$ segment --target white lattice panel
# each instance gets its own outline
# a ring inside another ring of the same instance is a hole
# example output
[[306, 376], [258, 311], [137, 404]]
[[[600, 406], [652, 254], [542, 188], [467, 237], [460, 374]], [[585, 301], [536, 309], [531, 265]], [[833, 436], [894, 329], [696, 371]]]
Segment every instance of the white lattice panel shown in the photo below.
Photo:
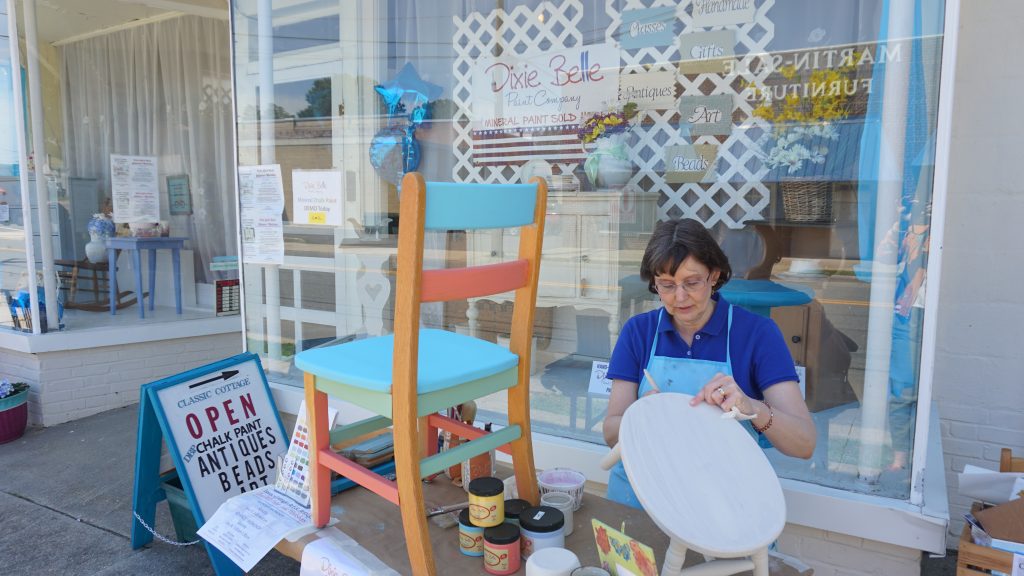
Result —
[[[683, 120], [677, 110], [661, 111], [640, 111], [638, 135], [633, 144], [633, 158], [640, 166], [631, 183], [641, 190], [659, 192], [658, 218], [694, 217], [709, 227], [721, 221], [731, 228], [740, 228], [745, 220], [762, 218], [762, 211], [769, 205], [769, 191], [761, 180], [767, 172], [759, 159], [757, 141], [770, 127], [762, 120], [752, 116], [752, 106], [743, 96], [739, 78], [749, 83], [762, 83], [772, 70], [768, 65], [760, 66], [759, 61], [767, 54], [767, 46], [774, 36], [774, 27], [767, 14], [776, 0], [764, 0], [758, 4], [754, 22], [727, 27], [736, 30], [736, 57], [738, 74], [727, 76], [715, 73], [678, 75], [677, 63], [680, 59], [677, 44], [620, 51], [623, 68], [635, 70], [640, 64], [652, 71], [664, 70], [676, 72], [683, 95], [707, 95], [728, 94], [734, 96], [733, 130], [729, 136], [696, 136], [691, 143], [681, 136], [679, 127]], [[681, 144], [718, 144], [717, 174], [711, 183], [670, 184], [665, 181], [664, 148]], [[619, 1], [606, 0], [606, 11], [612, 20], [605, 37], [612, 42], [621, 22], [621, 11], [668, 6], [676, 6], [676, 19], [682, 22], [682, 32], [723, 29], [724, 27], [695, 28], [690, 12], [690, 0], [627, 0], [620, 10]]]
[[[578, 27], [583, 15], [583, 6], [580, 0], [569, 0], [557, 3], [543, 2], [538, 9], [519, 6], [509, 12], [498, 8], [486, 15], [476, 12], [469, 14], [465, 19], [453, 17], [457, 32], [453, 40], [456, 56], [453, 66], [455, 85], [453, 96], [457, 109], [453, 119], [456, 135], [453, 150], [456, 160], [453, 170], [453, 180], [458, 182], [502, 183], [519, 182], [520, 167], [475, 166], [472, 161], [471, 123], [469, 114], [472, 91], [472, 74], [479, 59], [488, 56], [499, 56], [507, 52], [515, 54], [572, 47], [582, 44], [582, 36]], [[557, 164], [563, 173], [572, 173], [577, 164]], [[544, 22], [539, 21], [536, 15], [538, 10], [545, 12]]]
[[[771, 66], [760, 64], [774, 35], [774, 27], [767, 14], [776, 0], [762, 0], [751, 23], [729, 26], [736, 31], [736, 56], [738, 73], [729, 76], [713, 73], [678, 75], [679, 51], [675, 41], [671, 45], [620, 51], [620, 67], [626, 72], [638, 73], [641, 64], [649, 71], [674, 71], [685, 95], [734, 95], [733, 129], [729, 137], [697, 136], [692, 143], [681, 136], [679, 127], [682, 120], [677, 109], [640, 111], [633, 134], [632, 157], [640, 168], [629, 183], [636, 189], [659, 194], [658, 218], [692, 217], [711, 227], [719, 222], [738, 229], [746, 219], [759, 219], [769, 203], [769, 191], [761, 181], [767, 172], [758, 158], [759, 147], [754, 143], [770, 129], [764, 121], [752, 116], [752, 107], [744, 97], [740, 79], [761, 85], [771, 71]], [[547, 14], [543, 23], [536, 18], [536, 10], [520, 6], [510, 12], [495, 10], [486, 15], [474, 12], [463, 19], [455, 16], [454, 100], [456, 104], [453, 180], [457, 181], [499, 183], [518, 181], [520, 167], [475, 166], [472, 162], [470, 107], [473, 68], [480, 58], [509, 51], [516, 54], [576, 46], [583, 42], [578, 26], [585, 10], [580, 0], [557, 3], [546, 2], [539, 8]], [[668, 145], [691, 144], [718, 144], [717, 174], [711, 183], [673, 184], [665, 182], [664, 150]], [[626, 0], [621, 11], [674, 5], [683, 31], [716, 30], [726, 27], [695, 28], [689, 12], [691, 0]], [[606, 40], [613, 43], [621, 21], [620, 0], [606, 0], [605, 11], [612, 20], [606, 32]], [[557, 164], [563, 174], [576, 170], [577, 164]]]

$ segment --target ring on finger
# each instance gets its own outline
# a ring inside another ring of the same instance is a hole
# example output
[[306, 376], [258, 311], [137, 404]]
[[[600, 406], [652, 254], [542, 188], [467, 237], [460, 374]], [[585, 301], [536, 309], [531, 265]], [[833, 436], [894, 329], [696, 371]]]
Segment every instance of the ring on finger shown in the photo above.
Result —
[[723, 387], [719, 387], [717, 390], [717, 392], [721, 395], [723, 399], [727, 396]]

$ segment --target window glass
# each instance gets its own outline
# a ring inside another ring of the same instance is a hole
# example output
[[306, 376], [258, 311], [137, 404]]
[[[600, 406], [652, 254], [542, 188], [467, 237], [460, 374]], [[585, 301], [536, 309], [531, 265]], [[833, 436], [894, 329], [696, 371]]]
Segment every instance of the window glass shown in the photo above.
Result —
[[[550, 190], [531, 368], [532, 417], [536, 431], [600, 444], [607, 405], [605, 368], [627, 319], [661, 305], [640, 276], [640, 261], [657, 221], [694, 218], [709, 228], [730, 259], [734, 279], [722, 291], [724, 299], [775, 321], [798, 368], [802, 393], [818, 427], [817, 449], [810, 460], [788, 458], [769, 447], [768, 455], [782, 476], [897, 498], [908, 497], [928, 249], [943, 2], [934, 0], [906, 4], [866, 0], [826, 6], [814, 1], [723, 3], [604, 2], [583, 0], [552, 2], [360, 2], [337, 17], [338, 49], [306, 51], [300, 59], [278, 49], [306, 33], [276, 20], [287, 3], [296, 22], [293, 3], [278, 1], [268, 13], [236, 12], [235, 53], [251, 55], [236, 68], [247, 340], [279, 382], [302, 384], [291, 357], [303, 349], [391, 332], [400, 176], [413, 168], [432, 181], [521, 182], [536, 174], [547, 179]], [[505, 297], [424, 306], [423, 324], [506, 343], [512, 308]], [[508, 230], [487, 233], [455, 231], [429, 238], [432, 265], [488, 264], [513, 258], [519, 238]], [[503, 422], [503, 397], [481, 400], [478, 420]], [[272, 37], [256, 34], [261, 18], [272, 19]]]
[[[33, 203], [37, 204], [36, 181], [45, 179], [46, 210], [33, 205], [37, 235], [52, 247], [57, 301], [43, 304], [59, 307], [61, 328], [69, 330], [210, 317], [216, 314], [237, 314], [237, 239], [234, 196], [233, 125], [229, 26], [226, 19], [179, 15], [116, 27], [110, 32], [97, 32], [94, 22], [112, 22], [109, 14], [84, 6], [59, 25], [51, 19], [40, 18], [38, 29], [39, 86], [26, 86], [26, 101], [36, 89], [42, 104], [44, 150], [34, 150], [29, 166]], [[21, 207], [17, 184], [10, 167], [14, 138], [9, 107], [0, 103], [0, 177], [13, 211]], [[11, 97], [8, 66], [0, 70], [0, 99]], [[150, 238], [152, 251], [140, 252], [140, 238]], [[35, 254], [41, 271], [44, 254], [39, 239]], [[3, 289], [13, 288], [5, 279]], [[46, 214], [49, 224], [38, 219]], [[106, 243], [114, 242], [112, 254]]]

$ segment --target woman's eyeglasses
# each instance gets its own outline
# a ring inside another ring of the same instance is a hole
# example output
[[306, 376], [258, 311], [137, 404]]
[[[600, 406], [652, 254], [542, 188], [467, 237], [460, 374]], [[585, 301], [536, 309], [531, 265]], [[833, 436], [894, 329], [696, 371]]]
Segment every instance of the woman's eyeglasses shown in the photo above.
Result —
[[680, 284], [656, 281], [654, 286], [658, 292], [663, 295], [674, 294], [681, 287], [685, 293], [693, 294], [698, 292], [704, 288], [708, 283], [710, 279], [710, 271], [708, 275], [705, 279], [692, 279], [684, 281]]

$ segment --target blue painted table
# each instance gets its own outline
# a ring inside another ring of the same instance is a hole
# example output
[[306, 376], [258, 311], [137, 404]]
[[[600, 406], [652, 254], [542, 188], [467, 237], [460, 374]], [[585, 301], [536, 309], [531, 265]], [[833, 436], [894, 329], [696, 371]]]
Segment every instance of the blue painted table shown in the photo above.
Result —
[[116, 268], [116, 250], [125, 250], [131, 253], [136, 292], [139, 298], [139, 317], [144, 319], [145, 299], [142, 282], [141, 250], [149, 250], [149, 310], [155, 310], [156, 251], [160, 249], [168, 249], [172, 251], [173, 272], [174, 278], [176, 311], [179, 316], [182, 312], [180, 262], [180, 252], [187, 237], [114, 237], [107, 239], [109, 274], [111, 279], [109, 283], [110, 303], [110, 311], [112, 315], [116, 314], [116, 297], [117, 291]]

